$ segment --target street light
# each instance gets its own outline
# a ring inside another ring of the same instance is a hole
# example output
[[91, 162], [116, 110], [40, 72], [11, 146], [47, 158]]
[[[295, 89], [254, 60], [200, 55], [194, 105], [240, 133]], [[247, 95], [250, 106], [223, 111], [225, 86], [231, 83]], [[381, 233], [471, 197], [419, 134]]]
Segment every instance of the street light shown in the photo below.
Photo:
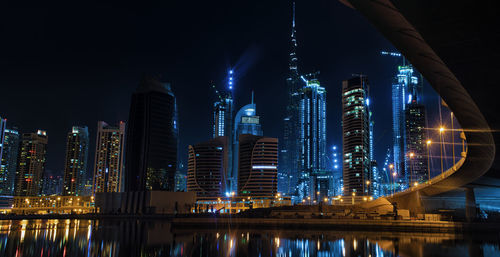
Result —
[[431, 140], [427, 140], [426, 142], [427, 148], [427, 152], [428, 166], [427, 164], [428, 168], [428, 181], [430, 181], [430, 146], [432, 142]]
[[439, 129], [440, 141], [440, 151], [441, 167], [441, 174], [443, 175], [444, 170], [443, 167], [443, 139], [444, 127], [441, 126]]
[[394, 176], [392, 176], [392, 180], [393, 182], [391, 188], [392, 186], [392, 191], [394, 192], [392, 192], [394, 195], [395, 187], [395, 178], [396, 172], [393, 173], [394, 164], [393, 166], [393, 164], [389, 164], [390, 173]]
[[415, 154], [412, 152], [411, 152], [407, 155], [409, 155], [410, 161], [410, 187], [411, 185], [411, 184], [413, 180], [414, 176], [413, 178], [413, 158]]

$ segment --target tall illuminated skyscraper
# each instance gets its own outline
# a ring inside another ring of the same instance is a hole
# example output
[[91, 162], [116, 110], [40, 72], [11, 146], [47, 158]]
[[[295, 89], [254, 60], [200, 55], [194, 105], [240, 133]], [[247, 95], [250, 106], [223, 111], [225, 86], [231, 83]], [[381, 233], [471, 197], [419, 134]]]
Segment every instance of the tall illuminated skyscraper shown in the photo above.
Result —
[[[298, 161], [299, 159], [300, 174], [298, 186], [299, 197], [303, 198], [309, 196], [317, 200], [327, 196], [328, 188], [327, 183], [319, 180], [318, 175], [324, 179], [327, 167], [326, 144], [326, 91], [324, 87], [321, 87], [319, 81], [312, 74], [307, 77], [301, 76], [306, 85], [298, 91], [300, 99], [299, 106], [299, 145], [300, 149]], [[318, 196], [317, 192], [321, 192]]]
[[398, 73], [392, 86], [392, 103], [393, 115], [393, 137], [394, 147], [393, 151], [394, 155], [394, 170], [397, 174], [398, 182], [402, 188], [406, 188], [410, 182], [409, 178], [408, 161], [409, 152], [406, 143], [409, 141], [414, 141], [419, 139], [409, 139], [408, 136], [422, 137], [423, 130], [418, 133], [412, 133], [411, 135], [407, 135], [406, 130], [407, 123], [409, 122], [409, 116], [407, 116], [408, 105], [413, 104], [420, 105], [422, 100], [422, 81], [418, 77], [411, 64], [398, 66]]
[[234, 117], [234, 101], [232, 95], [232, 90], [235, 83], [234, 76], [234, 72], [231, 68], [228, 72], [227, 81], [227, 89], [221, 92], [214, 88], [217, 95], [217, 99], [214, 103], [213, 116], [213, 138], [224, 136], [227, 137], [228, 149], [226, 149], [230, 165], [226, 168], [226, 180], [223, 182], [228, 184], [224, 187], [230, 192], [235, 191], [237, 187], [237, 171], [233, 169], [233, 159], [236, 157], [233, 153], [234, 136], [236, 123], [233, 119]]
[[6, 128], [6, 124], [7, 120], [1, 117], [0, 118], [0, 159], [1, 159], [4, 146], [3, 147], [4, 140], [4, 136]]
[[299, 155], [300, 151], [299, 142], [299, 133], [300, 129], [299, 124], [299, 107], [300, 103], [299, 90], [303, 87], [303, 83], [300, 78], [298, 71], [297, 44], [295, 22], [295, 3], [294, 1], [292, 12], [292, 24], [290, 41], [289, 68], [288, 76], [286, 80], [287, 86], [288, 102], [286, 109], [285, 117], [283, 121], [284, 123], [283, 140], [280, 149], [280, 164], [278, 172], [279, 176], [278, 181], [278, 190], [285, 194], [293, 194], [297, 193], [297, 187], [299, 176]]
[[368, 95], [368, 81], [365, 76], [359, 75], [348, 80], [344, 80], [342, 84], [342, 121], [343, 143], [343, 171], [344, 195], [349, 196], [354, 194], [358, 196], [363, 195], [372, 195], [372, 188], [370, 184], [372, 180], [372, 174], [370, 159], [370, 126], [368, 104], [369, 106]]
[[119, 192], [123, 191], [123, 178], [125, 146], [125, 130], [126, 126], [125, 122], [120, 121], [119, 125], [115, 127], [109, 125], [103, 121], [98, 121], [97, 133], [93, 182], [93, 193], [108, 192]]
[[428, 162], [426, 147], [426, 123], [425, 106], [421, 104], [417, 104], [414, 99], [414, 102], [408, 104], [405, 112], [406, 120], [406, 140], [405, 145], [407, 154], [406, 155], [405, 169], [408, 175], [408, 183], [411, 187], [416, 183], [421, 183], [428, 180], [428, 167], [427, 160]]
[[[15, 180], [17, 165], [19, 145], [20, 141], [20, 137], [19, 132], [15, 129], [4, 129], [3, 139], [0, 143], [1, 147], [0, 170], [0, 195], [13, 195], [14, 191]], [[2, 133], [3, 126], [5, 126], [5, 119], [4, 122], [0, 127], [0, 133]], [[1, 123], [1, 117], [0, 120]]]
[[46, 131], [42, 130], [39, 130], [35, 133], [23, 133], [18, 160], [18, 164], [16, 176], [15, 196], [37, 196], [41, 194], [42, 186], [42, 181], [45, 169], [48, 138]]
[[83, 195], [84, 188], [86, 180], [88, 156], [89, 140], [88, 127], [73, 126], [71, 131], [67, 134], [66, 155], [64, 175], [63, 195], [74, 195], [79, 196]]
[[136, 91], [132, 96], [126, 139], [125, 191], [152, 191], [156, 190], [165, 191], [174, 191], [175, 187], [175, 174], [177, 167], [177, 156], [178, 136], [176, 99], [171, 89], [170, 84], [161, 82], [154, 78], [145, 75]]

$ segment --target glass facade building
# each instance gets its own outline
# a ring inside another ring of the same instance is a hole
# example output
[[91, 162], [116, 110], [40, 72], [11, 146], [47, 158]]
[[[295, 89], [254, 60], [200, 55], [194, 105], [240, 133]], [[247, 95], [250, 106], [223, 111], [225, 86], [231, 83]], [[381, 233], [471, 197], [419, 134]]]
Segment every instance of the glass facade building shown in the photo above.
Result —
[[[407, 134], [407, 125], [414, 122], [409, 119], [416, 119], [408, 111], [411, 104], [415, 105], [420, 105], [419, 109], [421, 109], [424, 114], [426, 109], [422, 105], [422, 80], [418, 78], [417, 72], [413, 68], [411, 64], [398, 66], [398, 73], [394, 80], [392, 87], [393, 135], [393, 142], [394, 170], [397, 174], [397, 182], [401, 189], [407, 188], [410, 182], [410, 171], [406, 168], [410, 167], [408, 160], [410, 152], [406, 142], [412, 142], [419, 141], [419, 138], [423, 136], [425, 132], [422, 128], [418, 133], [414, 130], [411, 134]], [[425, 167], [420, 167], [421, 169], [427, 169], [426, 165]], [[423, 118], [425, 124], [425, 114]], [[416, 137], [414, 138], [407, 138], [409, 137]]]
[[225, 168], [225, 179], [222, 183], [227, 184], [223, 187], [227, 190], [231, 192], [236, 190], [236, 185], [237, 181], [236, 172], [233, 168], [232, 161], [234, 157], [233, 153], [234, 135], [234, 123], [233, 118], [234, 106], [234, 102], [230, 91], [220, 94], [218, 92], [218, 100], [214, 103], [213, 124], [213, 138], [222, 137], [226, 137], [228, 147], [225, 150], [228, 157], [231, 165]]
[[407, 105], [405, 114], [406, 118], [406, 140], [405, 145], [407, 154], [405, 156], [405, 169], [408, 175], [408, 182], [409, 186], [421, 183], [427, 180], [430, 175], [428, 173], [428, 164], [426, 138], [426, 118], [424, 105], [418, 104], [414, 102]]
[[129, 118], [127, 125], [126, 145], [125, 178], [125, 191], [174, 191], [175, 187], [175, 174], [177, 166], [178, 126], [176, 100], [169, 83], [163, 83], [152, 77], [145, 76], [136, 91], [132, 96]]
[[35, 133], [24, 133], [22, 136], [22, 140], [20, 146], [17, 171], [16, 174], [15, 196], [39, 196], [42, 192], [42, 182], [44, 175], [45, 169], [48, 138], [47, 132], [43, 130], [39, 130]]
[[125, 133], [126, 123], [121, 121], [117, 126], [111, 126], [103, 121], [99, 121], [97, 128], [96, 149], [94, 162], [93, 193], [108, 192], [123, 192], [123, 187], [124, 156], [125, 152]]
[[371, 168], [370, 149], [370, 128], [369, 111], [368, 107], [369, 103], [368, 98], [368, 79], [361, 75], [342, 82], [342, 122], [343, 144], [343, 171], [344, 195], [348, 196], [355, 195], [359, 196], [364, 195], [372, 195], [373, 186], [369, 186], [373, 180], [373, 173]]
[[73, 126], [71, 131], [67, 134], [66, 155], [64, 177], [63, 195], [71, 195], [82, 196], [86, 182], [87, 168], [88, 157], [89, 139], [88, 127]]
[[[326, 91], [324, 87], [321, 87], [319, 81], [315, 78], [308, 79], [302, 77], [307, 84], [298, 91], [300, 99], [299, 106], [299, 156], [299, 163], [300, 173], [298, 187], [299, 200], [308, 196], [317, 200], [323, 197], [328, 197], [328, 183], [320, 180], [326, 180], [327, 159], [326, 152]], [[320, 192], [319, 196], [316, 192]]]
[[17, 167], [18, 153], [20, 141], [20, 136], [18, 131], [14, 129], [4, 129], [3, 140], [2, 145], [1, 149], [0, 166], [0, 195], [10, 196], [14, 194], [14, 190], [16, 171]]

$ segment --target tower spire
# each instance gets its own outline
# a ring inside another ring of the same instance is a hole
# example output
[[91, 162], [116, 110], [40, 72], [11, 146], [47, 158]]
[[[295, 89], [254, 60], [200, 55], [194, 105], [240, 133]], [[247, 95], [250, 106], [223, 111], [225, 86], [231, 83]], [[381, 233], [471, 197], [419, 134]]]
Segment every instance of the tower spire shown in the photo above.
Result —
[[296, 78], [298, 77], [297, 62], [296, 50], [297, 46], [296, 34], [295, 23], [295, 2], [293, 2], [292, 17], [292, 21], [291, 42], [290, 57], [289, 64], [290, 74], [291, 76]]

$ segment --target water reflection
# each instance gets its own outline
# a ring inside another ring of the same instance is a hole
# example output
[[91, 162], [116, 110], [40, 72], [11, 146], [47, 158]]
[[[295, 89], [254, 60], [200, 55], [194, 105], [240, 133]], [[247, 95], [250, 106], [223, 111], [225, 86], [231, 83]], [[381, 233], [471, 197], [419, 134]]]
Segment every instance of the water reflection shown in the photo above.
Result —
[[167, 221], [101, 221], [79, 220], [24, 220], [22, 221], [0, 221], [0, 256], [204, 256], [340, 256], [344, 257], [353, 256], [373, 257], [392, 256], [500, 256], [499, 244], [499, 234], [483, 234], [467, 235], [379, 232], [279, 230], [245, 229], [209, 229], [178, 227], [173, 227]]

